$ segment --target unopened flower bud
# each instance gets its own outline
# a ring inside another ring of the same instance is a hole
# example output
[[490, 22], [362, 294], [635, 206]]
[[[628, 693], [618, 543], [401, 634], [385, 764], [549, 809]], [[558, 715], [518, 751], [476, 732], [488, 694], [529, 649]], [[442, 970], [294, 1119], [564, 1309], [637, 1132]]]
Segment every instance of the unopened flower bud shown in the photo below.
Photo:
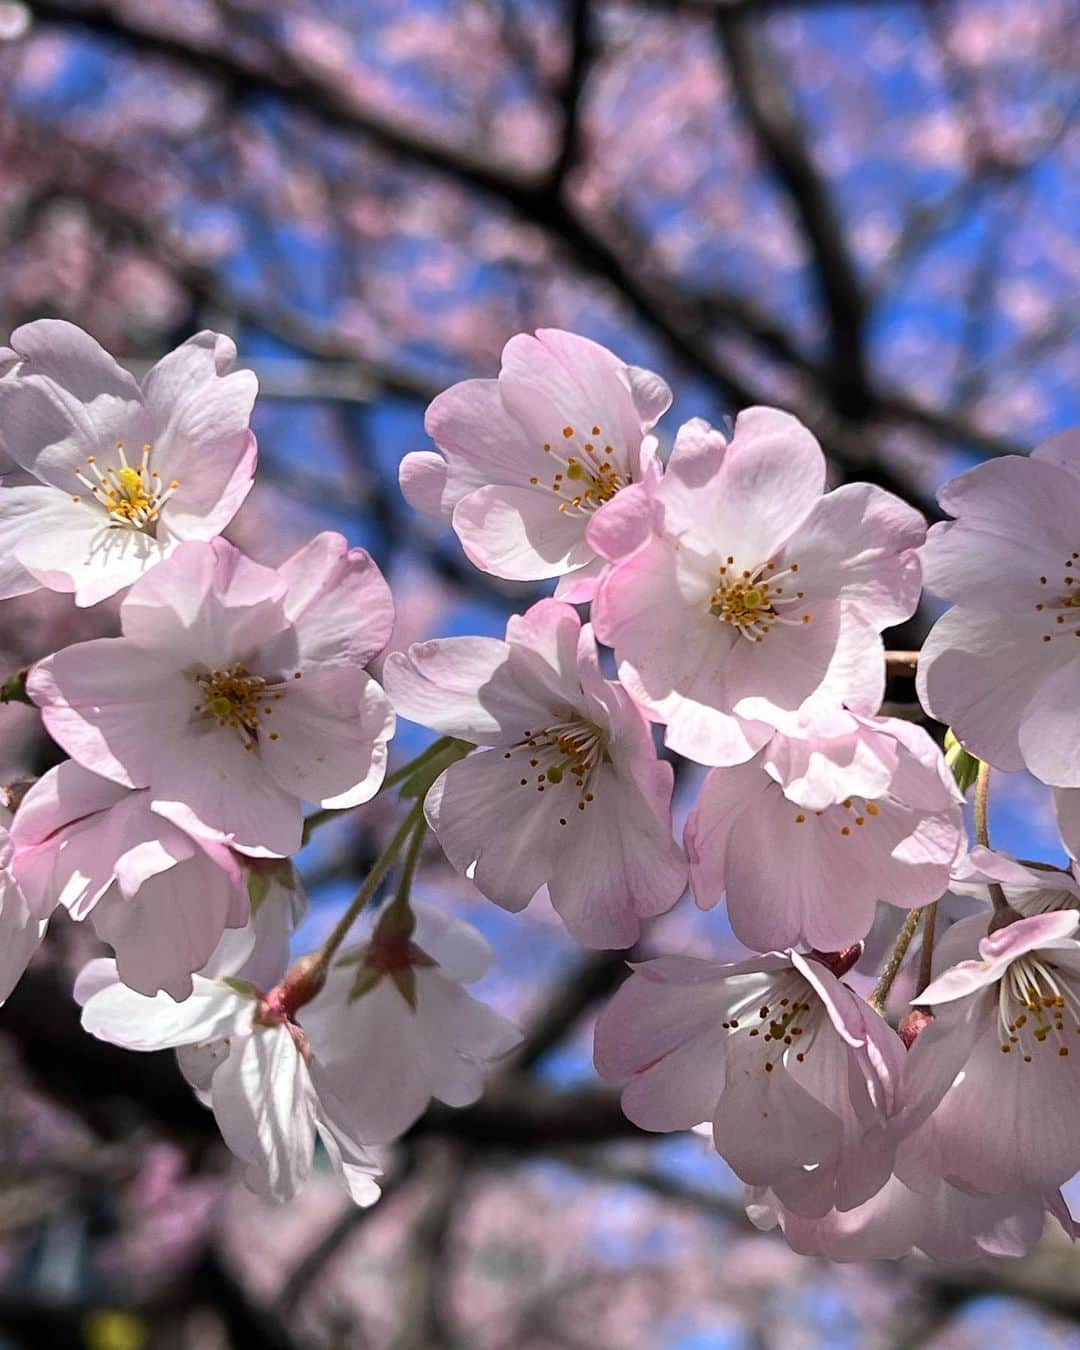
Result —
[[836, 952], [826, 952], [814, 951], [810, 953], [811, 958], [823, 965], [837, 978], [841, 978], [855, 966], [862, 955], [864, 944], [860, 941], [840, 951]]
[[933, 1014], [922, 1009], [912, 1009], [899, 1024], [898, 1033], [906, 1048], [910, 1049], [917, 1038], [926, 1027], [932, 1023], [934, 1019]]
[[963, 747], [950, 727], [946, 732], [944, 743], [945, 760], [952, 773], [960, 791], [965, 793], [976, 782], [980, 761]]

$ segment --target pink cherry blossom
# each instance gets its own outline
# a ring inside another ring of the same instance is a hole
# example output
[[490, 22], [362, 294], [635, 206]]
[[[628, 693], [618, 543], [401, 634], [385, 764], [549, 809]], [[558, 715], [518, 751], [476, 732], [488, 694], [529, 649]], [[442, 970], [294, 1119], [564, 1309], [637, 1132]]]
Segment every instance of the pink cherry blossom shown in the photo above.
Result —
[[731, 442], [700, 423], [683, 435], [655, 492], [659, 524], [643, 544], [607, 569], [597, 591], [593, 614], [598, 638], [615, 648], [621, 678], [642, 708], [665, 725], [668, 746], [710, 766], [743, 763], [765, 744], [772, 731], [740, 707], [751, 697], [783, 710], [795, 710], [815, 692], [862, 713], [876, 713], [882, 697], [884, 674], [881, 629], [910, 617], [918, 600], [921, 579], [917, 552], [926, 528], [920, 515], [891, 494], [865, 483], [847, 485], [825, 494], [825, 459], [815, 439], [797, 419], [772, 408], [751, 408], [739, 415]]
[[791, 951], [728, 965], [690, 957], [663, 957], [638, 965], [601, 1015], [596, 1026], [595, 1063], [601, 1075], [623, 1086], [622, 1106], [629, 1119], [648, 1131], [684, 1130], [711, 1120], [715, 1148], [741, 1179], [752, 1185], [769, 1187], [785, 1206], [804, 1216], [820, 1218], [834, 1208], [848, 1211], [873, 1196], [889, 1177], [897, 1144], [898, 1089], [905, 1051], [896, 1033], [818, 960]]
[[976, 845], [953, 869], [950, 888], [955, 894], [975, 896], [989, 902], [988, 884], [999, 883], [1009, 904], [1024, 917], [1042, 913], [1069, 909], [1080, 910], [1080, 883], [1075, 862], [1068, 871], [1046, 864], [1022, 863], [1005, 853]]
[[251, 910], [240, 866], [229, 849], [209, 840], [196, 840], [152, 810], [149, 791], [127, 789], [68, 760], [42, 777], [25, 795], [12, 825], [13, 871], [38, 919], [46, 920], [57, 905], [63, 905], [76, 920], [90, 919], [96, 932], [115, 951], [121, 980], [146, 996], [162, 990], [179, 1000], [191, 993], [191, 975], [206, 964], [226, 929], [244, 926]]
[[936, 900], [949, 884], [950, 868], [965, 845], [961, 797], [936, 745], [923, 730], [899, 719], [859, 717], [837, 709], [827, 717], [794, 718], [747, 764], [711, 770], [685, 827], [691, 885], [699, 906], [710, 909], [726, 894], [729, 921], [737, 938], [753, 950], [779, 950], [805, 941], [822, 951], [840, 951], [867, 936], [879, 899], [906, 909]]
[[1027, 457], [1009, 456], [979, 465], [943, 487], [938, 499], [956, 520], [933, 526], [922, 554], [928, 589], [955, 604], [932, 628], [919, 661], [918, 691], [926, 709], [949, 725], [969, 752], [1005, 771], [1026, 768], [1043, 782], [1062, 787], [1080, 787], [1080, 722], [1077, 718], [1076, 688], [1080, 661], [1080, 529], [1080, 432], [1075, 430], [1050, 438]]
[[602, 518], [607, 504], [625, 492], [634, 497], [657, 464], [655, 439], [646, 434], [671, 403], [670, 389], [656, 374], [625, 364], [605, 348], [585, 338], [555, 329], [540, 329], [535, 337], [520, 333], [505, 345], [498, 380], [464, 380], [439, 395], [427, 410], [426, 429], [442, 453], [416, 452], [402, 460], [400, 478], [403, 494], [416, 509], [451, 522], [470, 560], [483, 570], [508, 579], [567, 578], [557, 593], [573, 601], [587, 599], [602, 562], [586, 537], [591, 522]]
[[11, 822], [11, 814], [6, 808], [0, 807], [0, 1005], [9, 997], [39, 946], [47, 926], [47, 918], [41, 918], [29, 904], [11, 869], [11, 864], [14, 851], [8, 828]]
[[492, 900], [510, 910], [521, 910], [545, 884], [555, 908], [577, 940], [595, 947], [628, 947], [638, 938], [642, 918], [667, 911], [683, 893], [686, 862], [671, 833], [672, 768], [657, 759], [647, 724], [623, 688], [601, 676], [593, 632], [566, 603], [546, 599], [508, 622], [505, 641], [485, 638], [452, 638], [417, 644], [388, 658], [383, 675], [395, 705], [404, 716], [486, 748], [448, 768], [428, 792], [425, 812], [450, 862]]
[[411, 936], [394, 923], [395, 915], [388, 912], [364, 947], [343, 957], [331, 968], [323, 991], [302, 1011], [302, 1020], [316, 1053], [311, 1064], [311, 1079], [320, 1093], [324, 1088], [347, 1107], [354, 1130], [368, 1142], [379, 1143], [399, 1137], [420, 1116], [433, 1097], [451, 1106], [465, 1106], [481, 1096], [487, 1064], [508, 1053], [522, 1038], [516, 1027], [468, 994], [462, 985], [483, 977], [492, 954], [484, 938], [469, 925], [422, 904], [414, 904], [415, 928]]
[[227, 935], [205, 972], [194, 977], [192, 995], [178, 1004], [162, 993], [150, 999], [123, 985], [111, 960], [94, 960], [84, 968], [75, 985], [75, 997], [83, 1007], [83, 1027], [98, 1038], [137, 1051], [176, 1048], [181, 1068], [199, 1099], [212, 1110], [226, 1145], [243, 1165], [245, 1183], [261, 1197], [278, 1202], [291, 1199], [311, 1174], [316, 1133], [354, 1201], [366, 1206], [378, 1198], [377, 1167], [354, 1135], [349, 1114], [328, 1092], [315, 1089], [308, 1067], [312, 1052], [298, 1024], [269, 1009], [259, 989], [245, 980], [253, 965], [266, 967], [256, 934]]
[[[242, 858], [250, 901], [252, 918], [248, 928], [252, 934], [252, 947], [243, 958], [242, 971], [238, 965], [235, 970], [259, 989], [269, 989], [280, 979], [289, 961], [292, 934], [308, 913], [309, 901], [300, 876], [292, 861], [277, 859]], [[218, 956], [233, 957], [231, 952], [223, 953], [219, 944]], [[234, 973], [221, 968], [215, 966], [216, 973]]]
[[1071, 1234], [1072, 1224], [1060, 1192], [1046, 1199], [1034, 1193], [990, 1196], [972, 1194], [937, 1178], [917, 1189], [903, 1181], [904, 1161], [921, 1146], [918, 1132], [900, 1142], [897, 1169], [871, 1198], [847, 1211], [833, 1209], [821, 1217], [808, 1218], [784, 1207], [766, 1188], [750, 1192], [747, 1215], [762, 1230], [779, 1226], [793, 1251], [834, 1261], [897, 1260], [917, 1249], [935, 1261], [973, 1261], [985, 1256], [1021, 1257], [1042, 1238], [1047, 1211], [1059, 1219]]
[[153, 809], [186, 829], [252, 854], [290, 855], [301, 845], [303, 800], [337, 808], [369, 800], [381, 784], [394, 720], [387, 698], [363, 667], [387, 642], [394, 610], [386, 583], [370, 557], [335, 533], [322, 533], [275, 570], [255, 564], [224, 540], [184, 544], [133, 587], [121, 606], [122, 637], [72, 645], [34, 667], [26, 683], [49, 732], [77, 762], [125, 787], [148, 788]]
[[[977, 959], [964, 960], [944, 970], [918, 998], [934, 1011], [934, 1020], [916, 1039], [905, 1066], [904, 1095], [911, 1118], [927, 1117], [919, 1159], [927, 1171], [969, 1191], [990, 1195], [1019, 1192], [1051, 1193], [1080, 1169], [1080, 1138], [1075, 1127], [1075, 1105], [1080, 1084], [1080, 945], [1075, 936], [1080, 914], [1071, 910], [1024, 917], [980, 939]], [[955, 948], [980, 929], [975, 917], [953, 927], [945, 940]]]
[[228, 337], [204, 330], [158, 362], [140, 384], [87, 334], [70, 323], [44, 318], [15, 330], [12, 349], [0, 349], [0, 421], [3, 450], [39, 484], [0, 488], [0, 597], [6, 598], [42, 587], [74, 594], [77, 605], [91, 605], [132, 583], [186, 540], [210, 540], [228, 525], [251, 489], [257, 448], [248, 423], [258, 384], [252, 371], [229, 372], [237, 350]]

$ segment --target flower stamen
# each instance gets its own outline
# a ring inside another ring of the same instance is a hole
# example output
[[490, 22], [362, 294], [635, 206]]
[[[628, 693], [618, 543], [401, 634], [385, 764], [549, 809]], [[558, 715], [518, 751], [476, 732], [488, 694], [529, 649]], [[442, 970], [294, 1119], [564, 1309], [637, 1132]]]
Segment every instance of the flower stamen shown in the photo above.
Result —
[[140, 463], [136, 466], [129, 464], [123, 443], [117, 442], [119, 465], [107, 467], [104, 472], [99, 468], [96, 456], [87, 456], [87, 466], [92, 479], [77, 465], [75, 469], [75, 477], [108, 513], [110, 527], [152, 532], [162, 508], [180, 486], [177, 479], [163, 487], [158, 472], [150, 470], [149, 463], [152, 448], [150, 444], [143, 445]]
[[1080, 1034], [1080, 998], [1069, 983], [1060, 983], [1049, 966], [1035, 955], [1025, 955], [1012, 962], [1000, 980], [998, 991], [998, 1021], [1002, 1036], [1001, 1051], [1009, 1054], [1015, 1046], [1019, 1050], [1025, 1063], [1032, 1062], [1034, 1052], [1049, 1041], [1059, 1057], [1068, 1057], [1069, 1047], [1065, 1042], [1068, 1029]]
[[734, 557], [729, 555], [726, 564], [720, 567], [718, 583], [710, 598], [709, 613], [736, 628], [745, 638], [761, 643], [774, 625], [806, 625], [812, 620], [809, 611], [798, 614], [786, 612], [804, 600], [805, 592], [781, 584], [798, 573], [798, 563], [793, 563], [783, 570], [777, 570], [778, 564], [773, 560], [769, 560], [752, 569], [736, 570]]
[[[528, 759], [527, 770], [520, 779], [520, 786], [526, 787], [533, 783], [538, 793], [561, 786], [565, 782], [572, 785], [578, 796], [576, 805], [579, 812], [584, 812], [594, 799], [593, 788], [599, 766], [608, 760], [606, 734], [594, 725], [579, 719], [571, 719], [537, 731], [526, 730], [521, 740], [504, 752], [504, 759], [512, 759], [517, 753]], [[567, 825], [569, 819], [560, 817], [560, 824]]]
[[[565, 455], [550, 442], [543, 443], [543, 452], [557, 466], [547, 489], [560, 498], [558, 509], [560, 513], [589, 515], [613, 497], [633, 480], [617, 463], [617, 451], [612, 444], [601, 444], [602, 435], [600, 426], [591, 427], [591, 439], [585, 440], [572, 425], [561, 428], [561, 435], [568, 451], [572, 448], [578, 453]], [[540, 476], [532, 476], [529, 481], [532, 486], [541, 486]]]
[[[272, 703], [285, 697], [285, 683], [273, 683], [261, 676], [253, 675], [241, 664], [235, 664], [231, 669], [195, 674], [194, 679], [202, 693], [203, 701], [195, 705], [193, 712], [204, 717], [216, 719], [219, 727], [228, 727], [238, 732], [245, 749], [252, 750], [259, 737], [261, 715], [269, 715], [272, 711]], [[269, 740], [279, 740], [279, 732], [270, 732]]]

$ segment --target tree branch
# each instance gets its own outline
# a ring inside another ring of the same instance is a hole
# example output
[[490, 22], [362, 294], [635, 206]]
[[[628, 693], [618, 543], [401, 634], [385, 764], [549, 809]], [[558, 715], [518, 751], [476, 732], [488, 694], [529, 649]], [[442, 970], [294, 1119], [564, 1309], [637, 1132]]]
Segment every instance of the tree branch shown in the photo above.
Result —
[[[225, 50], [206, 48], [179, 36], [157, 32], [98, 0], [79, 6], [67, 0], [31, 0], [30, 7], [39, 18], [79, 26], [131, 49], [179, 62], [200, 75], [214, 77], [233, 98], [275, 96], [303, 117], [321, 121], [331, 133], [354, 135], [395, 158], [435, 171], [504, 205], [517, 219], [548, 231], [577, 265], [609, 285], [647, 329], [658, 335], [690, 370], [704, 378], [736, 408], [768, 398], [719, 357], [708, 335], [709, 317], [721, 310], [729, 323], [755, 342], [766, 337], [774, 354], [785, 354], [778, 338], [782, 325], [762, 318], [737, 295], [711, 295], [705, 300], [681, 291], [667, 279], [651, 275], [647, 255], [626, 258], [548, 189], [548, 179], [523, 176], [513, 165], [492, 167], [489, 158], [473, 155], [354, 104], [345, 92], [289, 65], [280, 52], [273, 67], [258, 66]], [[792, 409], [812, 427], [848, 476], [862, 475], [910, 499], [921, 495], [882, 460], [864, 419], [852, 421], [827, 384], [821, 392], [841, 415], [831, 417], [815, 400]], [[897, 397], [876, 399], [876, 410], [886, 418], [929, 425], [929, 417]], [[960, 421], [937, 418], [937, 430], [967, 444], [970, 437]], [[813, 362], [802, 358], [799, 373], [821, 377]], [[933, 513], [933, 504], [922, 495], [919, 505]], [[793, 360], [797, 350], [788, 343], [785, 357]]]
[[584, 90], [593, 55], [591, 36], [591, 8], [589, 0], [569, 0], [569, 28], [571, 47], [569, 64], [560, 99], [563, 116], [563, 126], [559, 149], [550, 170], [548, 189], [553, 196], [560, 196], [568, 174], [578, 159], [580, 149], [582, 104]]
[[764, 157], [798, 215], [816, 263], [816, 276], [830, 331], [830, 384], [836, 409], [845, 416], [861, 417], [871, 412], [870, 378], [865, 365], [865, 302], [840, 220], [836, 215], [826, 183], [813, 160], [794, 106], [784, 91], [790, 83], [769, 48], [767, 35], [745, 10], [719, 9], [716, 24], [737, 101]]

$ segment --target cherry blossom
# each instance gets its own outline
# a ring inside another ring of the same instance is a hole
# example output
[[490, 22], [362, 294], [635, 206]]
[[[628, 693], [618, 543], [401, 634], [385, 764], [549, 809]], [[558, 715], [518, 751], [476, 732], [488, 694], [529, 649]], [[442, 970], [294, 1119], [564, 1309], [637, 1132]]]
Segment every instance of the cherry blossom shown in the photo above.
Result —
[[[933, 1009], [934, 1019], [916, 1039], [905, 1067], [904, 1094], [911, 1119], [928, 1116], [920, 1159], [927, 1171], [969, 1191], [990, 1195], [1021, 1192], [1051, 1193], [1080, 1169], [1080, 1139], [1075, 1128], [1080, 1048], [1080, 945], [1075, 936], [1080, 915], [1074, 910], [1037, 914], [1017, 920], [980, 938], [977, 957], [948, 966], [919, 997], [919, 1003]], [[938, 955], [943, 964], [985, 927], [977, 916], [952, 927]]]
[[28, 902], [11, 869], [14, 848], [10, 836], [11, 812], [0, 806], [0, 1004], [8, 998], [24, 972], [44, 936], [48, 921], [38, 916]]
[[624, 689], [601, 676], [593, 632], [568, 604], [546, 599], [508, 622], [505, 639], [451, 638], [421, 643], [388, 657], [383, 674], [390, 695], [401, 715], [486, 748], [448, 767], [426, 796], [426, 814], [451, 864], [473, 880], [483, 894], [505, 908], [520, 911], [545, 884], [556, 909], [576, 939], [593, 947], [627, 947], [637, 939], [643, 918], [667, 911], [683, 893], [686, 877], [685, 860], [671, 833], [672, 768], [657, 759], [647, 724]]
[[[272, 988], [288, 964], [292, 934], [307, 914], [309, 901], [300, 876], [292, 862], [285, 860], [240, 857], [247, 879], [247, 886], [252, 918], [245, 931], [252, 935], [251, 950], [243, 957], [242, 977], [261, 989]], [[222, 957], [222, 945], [218, 944], [218, 957]], [[213, 968], [220, 973], [225, 969], [220, 965]]]
[[186, 540], [210, 540], [229, 524], [250, 490], [256, 459], [255, 438], [247, 427], [258, 384], [252, 371], [229, 372], [237, 351], [230, 338], [204, 330], [158, 362], [140, 384], [82, 330], [61, 320], [42, 319], [15, 330], [11, 349], [0, 349], [0, 422], [3, 450], [39, 484], [0, 488], [0, 598], [18, 595], [41, 587], [73, 593], [78, 605], [91, 605], [131, 584]]
[[988, 885], [999, 883], [1010, 906], [1024, 917], [1046, 912], [1070, 909], [1080, 910], [1080, 880], [1077, 876], [1074, 862], [1068, 871], [1048, 864], [1023, 863], [1002, 852], [977, 845], [954, 866], [949, 889], [960, 895], [972, 895], [988, 901]]
[[315, 1089], [309, 1069], [311, 1050], [302, 1028], [244, 979], [250, 961], [260, 959], [228, 936], [206, 973], [194, 976], [192, 995], [178, 1004], [162, 993], [150, 999], [123, 985], [111, 960], [94, 960], [84, 968], [75, 984], [75, 998], [83, 1006], [82, 1026], [96, 1037], [139, 1052], [175, 1048], [183, 1071], [200, 1100], [212, 1109], [225, 1143], [243, 1165], [245, 1183], [263, 1198], [279, 1202], [292, 1199], [311, 1173], [316, 1133], [354, 1201], [366, 1206], [378, 1199], [378, 1168], [354, 1136], [350, 1114], [326, 1092]]
[[1062, 787], [1080, 787], [1080, 738], [1075, 691], [1080, 662], [1080, 543], [1076, 523], [1080, 509], [1080, 431], [1063, 432], [1037, 447], [1029, 457], [1009, 456], [979, 465], [946, 484], [938, 496], [942, 506], [957, 519], [933, 526], [922, 554], [927, 588], [955, 605], [936, 622], [923, 648], [918, 673], [918, 694], [930, 714], [949, 725], [969, 752], [1003, 770], [1027, 769], [1043, 782]]
[[622, 1103], [627, 1117], [646, 1130], [684, 1130], [711, 1120], [715, 1148], [744, 1182], [770, 1188], [783, 1205], [806, 1217], [820, 1218], [834, 1208], [848, 1211], [876, 1194], [891, 1172], [898, 1137], [894, 1121], [900, 1111], [899, 1085], [904, 1053], [899, 1036], [819, 960], [793, 951], [729, 964], [689, 957], [663, 956], [639, 965], [597, 1020], [594, 1061], [601, 1075], [623, 1086]]
[[401, 461], [400, 488], [414, 508], [451, 522], [470, 560], [483, 570], [508, 579], [566, 578], [557, 594], [571, 600], [586, 600], [602, 563], [588, 539], [590, 525], [620, 493], [638, 494], [657, 465], [655, 439], [646, 434], [671, 403], [670, 389], [656, 374], [625, 364], [605, 348], [585, 338], [554, 329], [540, 329], [535, 336], [518, 334], [505, 345], [498, 380], [466, 380], [441, 393], [428, 408], [425, 427], [441, 452], [414, 452]]
[[710, 909], [725, 895], [732, 929], [741, 942], [758, 951], [779, 950], [804, 941], [823, 951], [843, 950], [867, 935], [878, 899], [907, 909], [936, 900], [949, 884], [950, 868], [965, 845], [961, 797], [936, 745], [922, 729], [895, 718], [861, 718], [838, 709], [830, 714], [792, 717], [755, 757], [743, 765], [711, 770], [685, 827], [691, 885], [699, 906]]
[[148, 788], [153, 809], [191, 831], [255, 855], [290, 855], [301, 845], [302, 800], [329, 806], [349, 806], [368, 800], [381, 784], [394, 717], [384, 693], [363, 667], [387, 642], [394, 610], [388, 588], [370, 556], [330, 532], [318, 535], [275, 571], [252, 562], [224, 540], [184, 544], [133, 587], [121, 606], [122, 637], [76, 644], [37, 664], [26, 682], [51, 735], [77, 762], [125, 787]]
[[917, 552], [926, 528], [920, 515], [891, 494], [866, 483], [848, 484], [825, 494], [825, 460], [816, 440], [798, 420], [773, 408], [750, 408], [739, 415], [730, 442], [701, 423], [682, 437], [655, 492], [660, 524], [641, 545], [609, 567], [598, 587], [592, 615], [598, 637], [616, 650], [620, 677], [639, 705], [666, 727], [666, 743], [673, 749], [709, 766], [737, 764], [749, 759], [769, 740], [771, 729], [741, 709], [748, 698], [791, 712], [817, 692], [866, 715], [876, 712], [882, 698], [884, 673], [881, 629], [910, 617], [919, 598], [920, 574]]
[[37, 917], [44, 920], [60, 904], [77, 920], [89, 919], [97, 933], [115, 951], [120, 978], [133, 989], [150, 996], [162, 989], [178, 1000], [191, 993], [191, 976], [208, 961], [226, 928], [241, 928], [249, 919], [250, 907], [241, 869], [232, 852], [217, 842], [195, 839], [153, 811], [149, 791], [127, 789], [68, 760], [43, 776], [25, 795], [12, 825], [13, 871]]
[[990, 1196], [973, 1194], [940, 1179], [923, 1183], [920, 1190], [902, 1180], [905, 1158], [914, 1156], [921, 1144], [918, 1132], [900, 1142], [895, 1171], [872, 1197], [848, 1211], [833, 1209], [822, 1217], [808, 1218], [786, 1208], [765, 1187], [750, 1191], [747, 1213], [756, 1226], [766, 1230], [779, 1226], [793, 1251], [834, 1261], [896, 1260], [917, 1249], [936, 1261], [973, 1261], [985, 1256], [1012, 1257], [1025, 1256], [1043, 1235], [1047, 1211], [1055, 1215], [1071, 1235], [1073, 1226], [1060, 1192], [1046, 1199], [1036, 1194]]
[[433, 1097], [451, 1106], [466, 1106], [482, 1095], [486, 1065], [510, 1052], [522, 1037], [515, 1026], [469, 995], [462, 985], [482, 978], [491, 961], [491, 949], [476, 929], [427, 905], [413, 904], [415, 922], [401, 923], [393, 910], [382, 917], [369, 941], [332, 965], [324, 989], [303, 1011], [303, 1024], [317, 1050], [309, 1068], [317, 1091], [327, 1090], [348, 1109], [353, 1128], [369, 1143], [393, 1140], [412, 1125]]

